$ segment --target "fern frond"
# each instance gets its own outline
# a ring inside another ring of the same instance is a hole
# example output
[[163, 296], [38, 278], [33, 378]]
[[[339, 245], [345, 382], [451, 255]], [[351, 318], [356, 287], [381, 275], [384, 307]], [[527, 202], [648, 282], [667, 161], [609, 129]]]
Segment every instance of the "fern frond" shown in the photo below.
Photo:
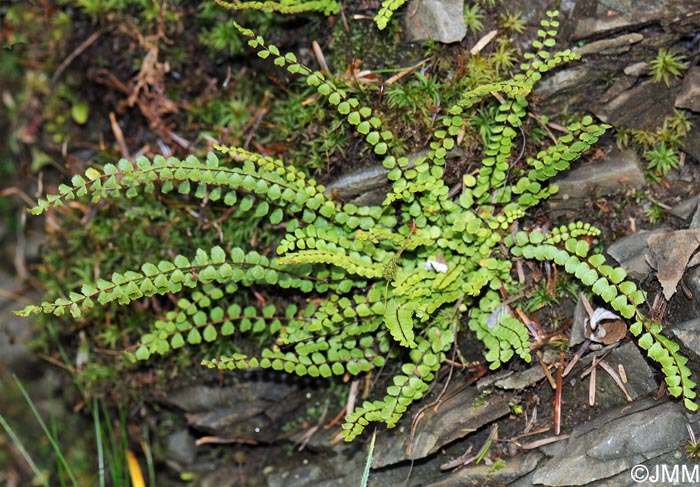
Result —
[[276, 1], [272, 0], [262, 1], [244, 1], [236, 3], [219, 0], [215, 0], [218, 5], [230, 10], [259, 10], [265, 12], [277, 12], [285, 14], [294, 14], [315, 11], [320, 12], [327, 16], [337, 14], [340, 8], [340, 4], [333, 0], [284, 0]]
[[383, 30], [386, 27], [394, 12], [400, 8], [407, 0], [383, 0], [382, 5], [375, 17], [374, 20], [379, 30]]
[[141, 272], [130, 271], [112, 274], [110, 280], [100, 279], [94, 285], [84, 284], [79, 292], [71, 292], [67, 298], [59, 298], [53, 302], [45, 302], [38, 306], [30, 306], [18, 313], [23, 316], [41, 312], [60, 316], [69, 311], [73, 317], [81, 317], [83, 310], [94, 308], [96, 300], [101, 306], [115, 301], [121, 304], [126, 304], [143, 297], [180, 292], [184, 287], [193, 288], [199, 285], [215, 282], [223, 284], [231, 282], [240, 282], [247, 286], [256, 283], [276, 284], [283, 288], [295, 288], [305, 292], [311, 292], [317, 284], [326, 282], [317, 278], [298, 275], [293, 269], [281, 266], [267, 257], [252, 251], [246, 252], [239, 248], [234, 248], [227, 252], [219, 246], [214, 246], [209, 253], [200, 248], [191, 262], [186, 256], [179, 255], [172, 261], [163, 260], [156, 264], [150, 263], [143, 264]]

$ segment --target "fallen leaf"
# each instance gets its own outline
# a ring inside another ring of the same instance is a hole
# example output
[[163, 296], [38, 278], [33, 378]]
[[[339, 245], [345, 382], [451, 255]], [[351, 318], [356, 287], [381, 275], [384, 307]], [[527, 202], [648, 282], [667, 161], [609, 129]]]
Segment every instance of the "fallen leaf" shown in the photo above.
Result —
[[657, 270], [657, 277], [662, 287], [664, 296], [667, 301], [674, 295], [678, 284], [683, 275], [690, 258], [700, 246], [700, 229], [688, 229], [658, 233], [650, 236], [647, 241], [651, 258], [649, 264]]

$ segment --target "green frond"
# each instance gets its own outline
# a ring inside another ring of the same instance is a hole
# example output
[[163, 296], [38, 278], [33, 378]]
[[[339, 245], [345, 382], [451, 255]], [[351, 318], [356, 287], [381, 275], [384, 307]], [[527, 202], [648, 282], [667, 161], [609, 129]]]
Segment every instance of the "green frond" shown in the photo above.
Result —
[[375, 22], [380, 31], [386, 27], [394, 12], [400, 8], [407, 0], [383, 0], [381, 7], [374, 19]]
[[327, 16], [338, 13], [340, 8], [340, 4], [333, 0], [285, 0], [275, 1], [271, 0], [263, 1], [226, 2], [222, 0], [215, 0], [216, 3], [227, 9], [234, 10], [258, 10], [266, 12], [277, 12], [285, 14], [294, 14], [315, 11], [320, 12]]

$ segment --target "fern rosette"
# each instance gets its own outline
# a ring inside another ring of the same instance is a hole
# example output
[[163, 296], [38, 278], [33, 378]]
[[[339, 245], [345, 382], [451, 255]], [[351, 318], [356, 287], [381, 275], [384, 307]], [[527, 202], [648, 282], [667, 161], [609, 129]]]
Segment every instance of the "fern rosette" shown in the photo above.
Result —
[[[634, 321], [631, 330], [651, 358], [661, 363], [671, 395], [684, 397], [687, 408], [696, 409], [694, 384], [679, 348], [639, 311], [646, 298], [621, 268], [608, 267], [603, 256], [591, 252], [586, 239], [599, 234], [592, 226], [576, 222], [545, 233], [513, 230], [528, 210], [557, 191], [545, 183], [568, 167], [596, 142], [606, 129], [588, 117], [570, 125], [557, 142], [521, 163], [517, 143], [528, 108], [527, 97], [543, 73], [577, 57], [569, 51], [551, 53], [558, 26], [555, 11], [544, 20], [520, 73], [506, 81], [487, 84], [465, 92], [444, 113], [426, 155], [413, 160], [392, 154], [396, 138], [379, 116], [322, 73], [313, 71], [246, 29], [236, 26], [261, 57], [303, 78], [362, 136], [377, 156], [382, 157], [391, 185], [382, 206], [361, 206], [335, 201], [318, 184], [292, 165], [238, 148], [220, 147], [204, 159], [140, 158], [134, 164], [126, 160], [88, 171], [37, 204], [36, 214], [79, 197], [90, 196], [94, 202], [121, 196], [174, 192], [252, 213], [285, 231], [270, 255], [241, 247], [200, 249], [191, 257], [179, 255], [170, 260], [143, 264], [140, 270], [114, 274], [57, 300], [26, 308], [23, 313], [39, 312], [80, 316], [84, 309], [113, 302], [124, 304], [153, 295], [176, 294], [175, 307], [165, 312], [141, 338], [135, 357], [143, 360], [184, 346], [216, 341], [219, 337], [266, 333], [273, 338], [255, 354], [232, 351], [204, 361], [205, 366], [225, 369], [266, 368], [317, 377], [364, 374], [391, 361], [394, 374], [383, 398], [367, 401], [348, 415], [343, 427], [346, 440], [353, 440], [371, 420], [394, 426], [411, 403], [423, 397], [465, 323], [484, 344], [486, 361], [495, 369], [515, 356], [530, 362], [530, 337], [526, 326], [512, 314], [504, 298], [518, 287], [511, 276], [512, 257], [554, 262], [586, 285], [625, 318]], [[463, 175], [458, 193], [452, 192], [443, 180], [446, 154], [456, 146], [459, 133], [470, 120], [470, 110], [495, 93], [500, 103], [478, 173]], [[236, 302], [230, 297], [252, 287], [290, 289], [304, 297], [286, 305], [271, 303], [261, 307]]]

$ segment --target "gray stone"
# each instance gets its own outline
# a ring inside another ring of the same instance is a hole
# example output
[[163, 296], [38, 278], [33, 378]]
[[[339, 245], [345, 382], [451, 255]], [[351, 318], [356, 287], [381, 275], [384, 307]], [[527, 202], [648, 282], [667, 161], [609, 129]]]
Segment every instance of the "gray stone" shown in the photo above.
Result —
[[534, 89], [543, 99], [548, 101], [556, 96], [561, 98], [570, 99], [569, 94], [582, 89], [582, 87], [595, 82], [599, 75], [587, 65], [583, 64], [572, 64], [547, 75], [538, 82]]
[[580, 298], [575, 306], [573, 320], [569, 340], [569, 346], [575, 346], [583, 343], [586, 339], [585, 332], [586, 326], [585, 321], [588, 316], [583, 302]]
[[676, 0], [647, 1], [620, 0], [582, 0], [577, 2], [572, 15], [574, 26], [571, 38], [575, 40], [584, 39], [591, 37], [599, 37], [621, 31], [633, 31], [640, 30], [644, 25], [674, 18], [692, 10], [692, 6], [686, 5]]
[[546, 462], [532, 477], [533, 483], [548, 486], [560, 486], [583, 485], [598, 481], [605, 481], [619, 474], [629, 475], [629, 470], [634, 466], [660, 457], [681, 447], [687, 439], [686, 418], [681, 405], [673, 402], [656, 402], [647, 400], [634, 403], [628, 413], [621, 407], [609, 411], [590, 422], [578, 426], [573, 430], [565, 448], [561, 448], [558, 454]]
[[640, 188], [645, 184], [643, 171], [639, 157], [633, 150], [620, 151], [613, 149], [608, 156], [602, 161], [581, 166], [567, 173], [562, 177], [555, 178], [554, 182], [560, 187], [558, 193], [551, 197], [549, 201], [552, 209], [557, 210], [575, 209], [581, 202], [589, 200], [593, 195], [611, 195], [620, 190], [622, 186]]
[[665, 227], [651, 231], [643, 230], [636, 233], [617, 240], [607, 248], [607, 253], [614, 259], [626, 270], [629, 276], [636, 280], [644, 280], [653, 271], [648, 262], [649, 256], [649, 252], [647, 240], [650, 236], [665, 231]]
[[240, 485], [239, 482], [241, 475], [240, 468], [238, 465], [228, 464], [221, 464], [213, 468], [213, 470], [202, 475], [196, 482], [196, 487], [233, 487]]
[[683, 150], [687, 155], [691, 157], [696, 161], [700, 161], [700, 127], [699, 125], [700, 119], [697, 115], [689, 117], [693, 125], [690, 131], [682, 139]]
[[682, 87], [675, 100], [675, 107], [688, 109], [696, 112], [700, 112], [700, 67], [694, 66], [689, 69], [683, 80]]
[[[627, 380], [625, 387], [631, 398], [635, 400], [655, 392], [658, 387], [654, 372], [649, 366], [636, 345], [630, 342], [625, 342], [616, 347], [604, 360], [616, 373], [620, 364], [626, 370]], [[581, 379], [580, 376], [582, 372], [590, 367], [594, 356], [601, 357], [608, 349], [607, 348], [597, 352], [590, 353], [583, 357], [566, 378], [563, 396], [567, 404], [571, 401], [579, 401], [584, 404], [577, 406], [589, 408], [587, 401], [589, 386], [589, 377]], [[618, 406], [627, 404], [627, 399], [623, 392], [611, 377], [601, 367], [596, 370], [596, 384], [595, 407], [599, 410], [604, 410]]]
[[502, 389], [509, 390], [521, 390], [531, 386], [544, 378], [545, 374], [542, 366], [538, 364], [523, 371], [517, 372], [496, 382], [495, 386]]
[[581, 47], [573, 49], [574, 52], [580, 56], [596, 53], [599, 54], [620, 54], [628, 51], [630, 45], [637, 43], [643, 40], [644, 36], [638, 33], [631, 33], [588, 43]]
[[452, 43], [461, 41], [466, 35], [466, 26], [464, 20], [464, 0], [412, 0], [405, 9], [405, 30], [407, 42], [412, 42], [428, 40], [433, 40], [445, 43]]
[[366, 460], [366, 452], [359, 452], [350, 456], [333, 456], [324, 459], [316, 457], [312, 457], [295, 468], [279, 472], [274, 472], [267, 476], [267, 487], [354, 487], [360, 485], [361, 478]]
[[[415, 411], [406, 413], [397, 427], [386, 431], [378, 437], [376, 449], [372, 465], [374, 469], [408, 460], [414, 460], [426, 457], [436, 452], [443, 446], [465, 436], [494, 421], [510, 413], [509, 402], [511, 396], [495, 393], [483, 397], [471, 386], [451, 396], [447, 393], [449, 398], [441, 403], [437, 412], [432, 407], [425, 410], [412, 438], [410, 440], [411, 421]], [[425, 406], [425, 398], [422, 405]]]
[[194, 462], [196, 455], [195, 437], [186, 429], [181, 429], [169, 435], [166, 440], [166, 445], [168, 453], [168, 458], [184, 466], [190, 465]]
[[671, 328], [671, 333], [690, 351], [695, 354], [696, 362], [700, 357], [700, 318], [694, 318], [696, 319], [689, 320], [679, 324]]
[[290, 419], [299, 416], [298, 408], [309, 402], [311, 392], [294, 381], [274, 381], [274, 375], [256, 374], [252, 373], [243, 376], [246, 380], [223, 386], [193, 385], [169, 392], [162, 402], [184, 410], [189, 426], [209, 434], [230, 438], [238, 438], [265, 443], [273, 442], [285, 435], [283, 429]]
[[698, 205], [698, 196], [693, 196], [682, 201], [673, 207], [670, 211], [670, 213], [679, 218], [687, 221], [691, 219], [696, 212]]
[[543, 458], [542, 454], [536, 452], [506, 460], [504, 468], [493, 470], [491, 466], [483, 465], [479, 465], [464, 467], [459, 469], [445, 477], [426, 485], [426, 487], [461, 487], [469, 485], [483, 485], [484, 480], [488, 478], [487, 485], [504, 485], [522, 477], [536, 468], [539, 461]]
[[628, 76], [637, 77], [648, 74], [649, 67], [649, 63], [641, 61], [642, 62], [637, 62], [627, 66], [623, 70], [624, 74]]
[[644, 82], [633, 88], [622, 93], [607, 103], [591, 107], [596, 116], [602, 120], [616, 127], [624, 127], [636, 129], [654, 129], [662, 125], [664, 119], [672, 114], [674, 102], [674, 90], [663, 83], [655, 83], [650, 80]]

